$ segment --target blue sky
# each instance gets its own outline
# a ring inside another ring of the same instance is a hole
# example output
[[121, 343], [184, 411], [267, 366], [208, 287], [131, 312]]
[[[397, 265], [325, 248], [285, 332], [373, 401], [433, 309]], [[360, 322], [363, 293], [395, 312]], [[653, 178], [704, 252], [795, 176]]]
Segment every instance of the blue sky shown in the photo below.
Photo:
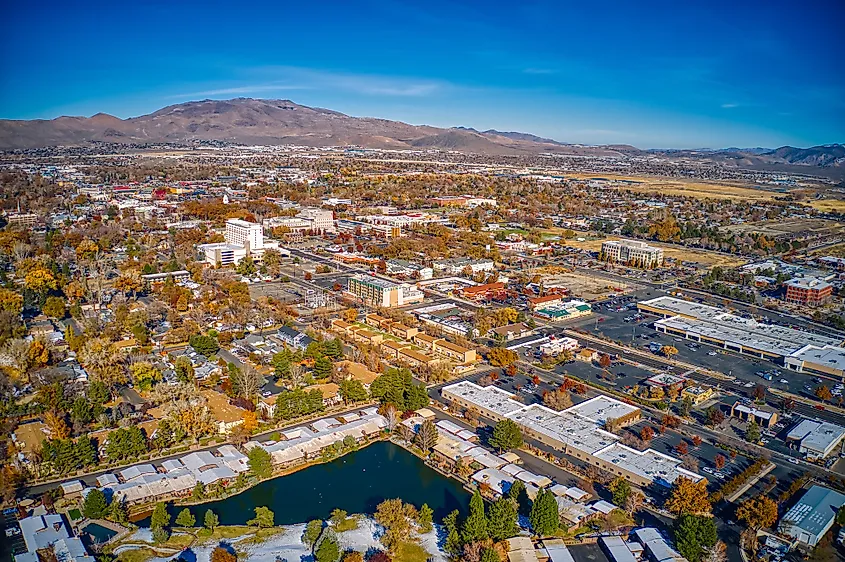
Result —
[[244, 97], [279, 98], [359, 116], [373, 116], [438, 126], [466, 126], [530, 132], [566, 142], [632, 144], [641, 148], [812, 145], [845, 141], [845, 40], [842, 33], [845, 11], [843, 0], [666, 2], [464, 1], [242, 2], [55, 2], [9, 2], [4, 9], [4, 32], [0, 39], [0, 118], [30, 119], [106, 112], [123, 118], [151, 112], [163, 106], [195, 99]]

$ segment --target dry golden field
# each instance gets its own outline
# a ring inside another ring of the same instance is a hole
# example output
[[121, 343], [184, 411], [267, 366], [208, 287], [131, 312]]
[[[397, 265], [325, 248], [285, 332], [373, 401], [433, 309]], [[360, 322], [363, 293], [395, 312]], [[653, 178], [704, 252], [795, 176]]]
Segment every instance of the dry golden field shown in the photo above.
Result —
[[732, 199], [756, 201], [772, 200], [779, 193], [737, 185], [731, 185], [721, 182], [688, 181], [676, 178], [657, 178], [634, 176], [623, 176], [608, 174], [595, 174], [567, 173], [566, 176], [581, 179], [601, 177], [611, 180], [639, 182], [635, 184], [624, 184], [608, 186], [613, 189], [627, 189], [640, 192], [648, 192], [657, 191], [668, 195], [685, 196], [714, 199]]

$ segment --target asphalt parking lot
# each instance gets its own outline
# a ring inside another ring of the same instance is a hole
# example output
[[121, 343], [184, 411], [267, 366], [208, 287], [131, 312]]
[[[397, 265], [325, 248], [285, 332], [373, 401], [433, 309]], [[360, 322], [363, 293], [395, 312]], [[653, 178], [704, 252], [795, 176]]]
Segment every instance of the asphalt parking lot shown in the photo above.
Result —
[[[695, 342], [655, 331], [652, 326], [659, 317], [652, 315], [643, 315], [643, 320], [626, 322], [625, 319], [637, 314], [636, 309], [632, 310], [617, 311], [616, 308], [605, 306], [595, 311], [591, 316], [574, 323], [568, 327], [577, 327], [586, 331], [599, 333], [615, 341], [634, 346], [647, 351], [650, 343], [655, 342], [662, 345], [671, 345], [678, 349], [678, 354], [674, 357], [678, 360], [735, 377], [747, 383], [785, 390], [815, 400], [814, 389], [819, 383], [812, 376], [792, 371], [787, 371], [784, 367], [765, 360], [752, 358], [728, 352], [722, 349], [704, 344], [693, 346]], [[772, 380], [768, 381], [756, 374], [767, 371], [772, 374]], [[831, 381], [823, 381], [832, 387], [835, 383]]]

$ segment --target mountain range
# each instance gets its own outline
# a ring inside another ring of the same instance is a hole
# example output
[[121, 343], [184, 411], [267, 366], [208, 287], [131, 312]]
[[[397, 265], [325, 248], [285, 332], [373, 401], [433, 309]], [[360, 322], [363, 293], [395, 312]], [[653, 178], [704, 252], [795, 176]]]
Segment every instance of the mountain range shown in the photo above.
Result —
[[465, 127], [442, 128], [367, 117], [352, 117], [336, 111], [299, 105], [289, 100], [270, 100], [238, 98], [229, 100], [210, 100], [194, 101], [168, 106], [147, 115], [124, 119], [101, 113], [88, 117], [60, 117], [50, 120], [0, 120], [0, 150], [26, 149], [63, 145], [81, 145], [93, 141], [124, 143], [181, 143], [199, 140], [214, 140], [245, 144], [292, 144], [314, 146], [332, 146], [355, 145], [370, 148], [395, 149], [436, 149], [493, 155], [551, 153], [600, 156], [663, 153], [677, 157], [720, 162], [739, 166], [782, 165], [824, 168], [845, 168], [845, 144], [835, 144], [804, 148], [785, 146], [772, 150], [759, 148], [711, 150], [645, 151], [626, 145], [591, 146], [565, 143], [523, 132], [505, 132], [492, 129], [481, 131]]

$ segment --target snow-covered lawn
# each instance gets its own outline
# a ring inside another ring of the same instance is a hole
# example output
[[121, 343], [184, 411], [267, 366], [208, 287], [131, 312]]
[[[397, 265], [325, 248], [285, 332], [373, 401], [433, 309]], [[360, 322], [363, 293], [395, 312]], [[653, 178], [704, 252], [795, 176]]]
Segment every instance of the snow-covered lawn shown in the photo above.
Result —
[[[212, 550], [219, 544], [226, 546], [245, 554], [239, 558], [253, 562], [276, 562], [276, 560], [287, 560], [287, 562], [313, 562], [311, 551], [302, 541], [305, 524], [282, 526], [283, 531], [257, 544], [249, 544], [251, 533], [234, 539], [208, 543], [191, 548], [189, 552], [185, 552], [183, 556], [191, 562], [210, 562]], [[343, 532], [337, 534], [342, 550], [353, 550], [364, 553], [370, 550], [379, 550], [383, 548], [379, 540], [385, 530], [370, 517], [359, 517], [358, 529]], [[437, 528], [429, 533], [420, 536], [420, 545], [432, 555], [432, 560], [436, 562], [446, 562], [447, 557], [438, 547]], [[134, 541], [151, 541], [151, 535], [148, 529], [140, 529], [130, 538]], [[170, 557], [153, 558], [150, 562], [167, 562], [176, 558]]]

